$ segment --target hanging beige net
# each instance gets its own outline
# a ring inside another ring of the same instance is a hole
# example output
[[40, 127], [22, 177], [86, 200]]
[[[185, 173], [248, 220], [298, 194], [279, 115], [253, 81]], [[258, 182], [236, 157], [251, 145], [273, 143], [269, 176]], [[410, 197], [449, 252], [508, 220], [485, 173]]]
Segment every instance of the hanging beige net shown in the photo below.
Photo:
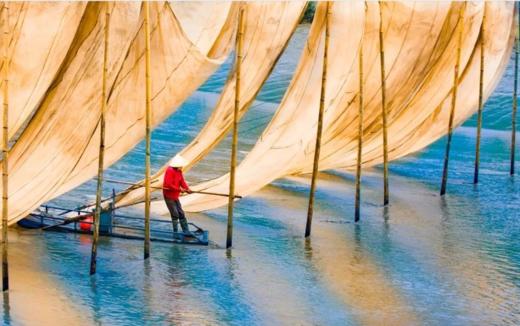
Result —
[[[74, 37], [87, 4], [78, 2], [61, 2], [51, 6], [47, 3], [31, 2], [11, 2], [9, 6], [9, 22], [2, 21], [2, 29], [8, 22], [9, 38], [8, 54], [10, 59], [9, 90], [10, 107], [9, 132], [10, 139], [17, 134], [34, 112], [42, 97], [47, 92], [63, 61]], [[0, 100], [3, 104], [3, 92], [0, 92]], [[0, 63], [3, 70], [3, 59]], [[0, 7], [4, 10], [4, 2]], [[3, 77], [0, 86], [3, 87]]]
[[[481, 49], [478, 40], [483, 14], [486, 9], [487, 42], [486, 46], [485, 97], [489, 96], [501, 76], [510, 57], [514, 33], [514, 12], [512, 3], [414, 2], [381, 2], [381, 9], [376, 2], [337, 2], [332, 5], [329, 68], [327, 80], [324, 128], [319, 166], [320, 170], [339, 168], [355, 169], [357, 144], [358, 48], [363, 45], [365, 73], [365, 114], [363, 136], [363, 166], [367, 167], [382, 163], [382, 129], [378, 32], [379, 28], [379, 9], [383, 11], [387, 74], [386, 78], [388, 109], [389, 159], [393, 160], [423, 148], [447, 133], [457, 41], [455, 32], [463, 6], [466, 6], [462, 16], [464, 27], [461, 64], [462, 75], [458, 87], [459, 97], [454, 124], [459, 125], [476, 111], [478, 103], [479, 59]], [[311, 172], [315, 143], [323, 52], [324, 26], [324, 4], [320, 2], [306, 46], [293, 80], [272, 120], [255, 145], [238, 167], [236, 175], [236, 192], [242, 195], [250, 194], [276, 179], [289, 175]], [[208, 210], [228, 203], [226, 198], [197, 194], [182, 197], [184, 208], [189, 211]], [[229, 185], [228, 174], [214, 180], [197, 185], [193, 189], [215, 192], [227, 192]], [[155, 202], [154, 207], [157, 212], [165, 212], [162, 202]]]
[[[248, 2], [244, 7], [245, 25], [243, 35], [244, 58], [242, 64], [242, 68], [240, 103], [239, 115], [242, 116], [247, 110], [272, 70], [277, 60], [282, 53], [299, 22], [306, 2]], [[219, 99], [207, 122], [193, 141], [181, 151], [181, 155], [189, 162], [184, 170], [188, 170], [217, 146], [231, 128], [234, 108], [235, 76], [233, 69]], [[141, 181], [128, 192], [123, 193], [118, 199], [118, 205], [127, 205], [132, 203], [141, 202], [144, 198], [143, 182]], [[152, 177], [152, 187], [162, 187], [164, 167]]]
[[[354, 168], [356, 162], [358, 113], [358, 54], [361, 45], [364, 53], [365, 110], [363, 136], [363, 167], [369, 167], [383, 162], [379, 38], [380, 9], [382, 11], [386, 69], [386, 91], [388, 112], [389, 158], [393, 160], [422, 149], [447, 133], [457, 42], [456, 31], [458, 24], [463, 24], [461, 68], [455, 124], [459, 125], [477, 110], [481, 44], [477, 41], [485, 10], [486, 18], [484, 94], [489, 96], [503, 73], [511, 53], [515, 28], [513, 2], [373, 2], [350, 1], [331, 3], [330, 40], [323, 135], [319, 169]], [[103, 51], [104, 6], [99, 2], [28, 3], [9, 3], [9, 21], [2, 20], [2, 28], [9, 30], [9, 93], [10, 135], [14, 142], [9, 159], [9, 222], [14, 223], [45, 202], [66, 192], [95, 176], [97, 171]], [[222, 64], [233, 48], [239, 2], [152, 2], [151, 8], [152, 118], [154, 127], [169, 116]], [[324, 51], [325, 3], [319, 3], [307, 40], [292, 80], [272, 119], [254, 146], [237, 168], [236, 192], [244, 196], [254, 192], [278, 178], [311, 172], [314, 152]], [[107, 168], [132, 149], [144, 136], [145, 79], [143, 14], [140, 2], [113, 2], [109, 8], [111, 14], [108, 54], [108, 100], [106, 118], [105, 163]], [[244, 114], [269, 75], [295, 29], [306, 4], [302, 2], [246, 2], [245, 9], [244, 54], [239, 115]], [[231, 126], [235, 80], [232, 72], [209, 119], [198, 135], [182, 152], [192, 166], [209, 153], [225, 137]], [[194, 194], [181, 198], [188, 211], [208, 210], [228, 203], [225, 197]], [[197, 190], [226, 193], [229, 186], [228, 174], [192, 187]], [[139, 186], [119, 196], [119, 205], [140, 202], [144, 194]], [[161, 186], [162, 170], [153, 177], [154, 186]], [[165, 212], [162, 201], [154, 202], [156, 212]]]
[[[99, 140], [98, 126], [100, 110], [104, 12], [102, 3], [88, 2], [81, 16], [81, 6], [76, 9], [82, 18], [70, 21], [68, 26], [60, 26], [59, 31], [71, 29], [75, 32], [51, 85], [34, 102], [36, 106], [26, 111], [36, 111], [13, 147], [9, 157], [10, 173], [9, 178], [10, 196], [9, 222], [13, 223], [22, 218], [43, 203], [71, 189], [96, 175]], [[231, 49], [236, 22], [236, 5], [201, 4], [175, 4], [154, 2], [151, 6], [151, 41], [153, 88], [153, 124], [156, 125], [167, 117], [201, 84], [205, 81], [224, 60]], [[109, 97], [106, 115], [106, 146], [105, 161], [108, 166], [116, 161], [135, 146], [144, 136], [144, 35], [141, 2], [115, 2], [110, 7], [111, 16], [108, 55], [109, 59], [108, 72]], [[195, 19], [197, 13], [185, 18], [182, 26], [176, 16], [176, 9], [185, 14], [191, 11], [209, 12], [204, 23]], [[61, 4], [47, 3], [43, 15], [49, 20]], [[205, 30], [217, 30], [212, 35], [201, 37], [200, 33]], [[14, 117], [19, 109], [14, 107], [10, 111]]]

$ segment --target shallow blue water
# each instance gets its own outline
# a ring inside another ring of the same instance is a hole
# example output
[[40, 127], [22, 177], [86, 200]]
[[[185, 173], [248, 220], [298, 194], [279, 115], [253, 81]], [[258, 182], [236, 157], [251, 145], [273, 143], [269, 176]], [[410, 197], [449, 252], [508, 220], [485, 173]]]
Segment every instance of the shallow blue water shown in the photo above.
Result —
[[[448, 195], [444, 198], [438, 197], [445, 140], [440, 140], [420, 152], [390, 164], [391, 206], [383, 209], [381, 170], [376, 168], [364, 172], [361, 223], [353, 224], [353, 176], [333, 170], [320, 175], [312, 241], [306, 242], [303, 238], [309, 180], [304, 177], [279, 180], [259, 193], [238, 202], [236, 206], [234, 249], [230, 253], [216, 246], [205, 248], [153, 243], [151, 260], [142, 262], [142, 242], [103, 238], [99, 246], [98, 273], [93, 279], [88, 277], [91, 242], [89, 237], [68, 234], [48, 233], [32, 237], [32, 246], [24, 252], [28, 257], [35, 256], [40, 269], [58, 283], [68, 300], [80, 304], [93, 323], [112, 325], [150, 324], [305, 324], [311, 325], [406, 324], [460, 325], [465, 324], [520, 325], [520, 215], [520, 182], [508, 176], [511, 108], [512, 70], [511, 65], [484, 109], [480, 186], [472, 185], [475, 136], [475, 117], [468, 120], [454, 135], [451, 156]], [[192, 139], [203, 124], [227, 77], [229, 61], [174, 114], [153, 132], [152, 164], [154, 171]], [[301, 27], [253, 106], [240, 125], [241, 158], [253, 144], [274, 110], [290, 80], [307, 28]], [[227, 172], [230, 139], [226, 141], [187, 175], [189, 181], [198, 182]], [[143, 143], [107, 171], [107, 177], [135, 181], [143, 175]], [[226, 211], [222, 208], [195, 216], [210, 232], [211, 239], [222, 246], [225, 236]], [[94, 197], [94, 182], [90, 182], [54, 201], [59, 204], [74, 206]], [[105, 194], [109, 193], [113, 185], [106, 185]]]

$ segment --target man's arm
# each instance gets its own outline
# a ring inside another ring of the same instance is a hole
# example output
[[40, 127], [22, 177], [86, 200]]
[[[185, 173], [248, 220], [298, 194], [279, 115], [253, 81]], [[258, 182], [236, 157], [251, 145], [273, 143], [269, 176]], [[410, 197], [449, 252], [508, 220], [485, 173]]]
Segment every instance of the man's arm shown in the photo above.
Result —
[[187, 184], [182, 173], [181, 174], [181, 178], [180, 183], [181, 187], [184, 191], [188, 193], [192, 193], [192, 191]]

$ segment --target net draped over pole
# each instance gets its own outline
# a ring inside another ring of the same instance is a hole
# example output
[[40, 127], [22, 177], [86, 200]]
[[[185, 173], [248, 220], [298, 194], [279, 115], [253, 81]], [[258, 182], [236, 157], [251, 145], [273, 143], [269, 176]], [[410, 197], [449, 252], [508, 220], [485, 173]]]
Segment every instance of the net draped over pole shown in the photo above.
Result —
[[[99, 99], [101, 88], [104, 37], [101, 31], [105, 21], [103, 4], [98, 2], [85, 2], [65, 5], [61, 3], [25, 3], [24, 10], [29, 10], [36, 5], [48, 20], [60, 7], [64, 23], [56, 37], [63, 38], [63, 30], [71, 31], [72, 35], [61, 61], [49, 85], [35, 103], [28, 121], [16, 135], [16, 141], [12, 147], [9, 162], [17, 167], [9, 171], [10, 189], [9, 225], [25, 217], [41, 204], [64, 193], [97, 175], [100, 137], [99, 124], [100, 110]], [[232, 48], [234, 31], [232, 27], [236, 22], [235, 4], [169, 3], [150, 2], [151, 51], [152, 101], [153, 112], [151, 129], [166, 118], [222, 64]], [[112, 2], [111, 27], [107, 76], [107, 88], [108, 98], [105, 117], [107, 128], [105, 138], [104, 164], [108, 167], [137, 145], [145, 137], [145, 89], [135, 85], [145, 85], [145, 60], [144, 13], [139, 2]], [[16, 27], [24, 36], [15, 35], [22, 40], [29, 35], [24, 30], [45, 29], [46, 20], [41, 19], [32, 21], [22, 20]], [[205, 12], [208, 18], [202, 22], [192, 17], [199, 12]], [[9, 112], [20, 112], [21, 106], [12, 104]], [[20, 60], [13, 48], [13, 62]], [[177, 18], [175, 12], [182, 13], [183, 19]], [[45, 40], [32, 39], [35, 44]]]
[[[388, 162], [422, 149], [446, 134], [451, 111], [453, 68], [457, 60], [457, 23], [460, 17], [464, 28], [460, 46], [460, 77], [457, 83], [457, 107], [452, 117], [454, 129], [479, 109], [475, 93], [479, 79], [481, 50], [486, 54], [486, 68], [483, 74], [483, 102], [488, 97], [503, 73], [513, 46], [516, 29], [514, 4], [506, 2], [386, 2], [381, 6], [376, 2], [349, 1], [334, 3], [331, 16], [326, 93], [318, 169], [356, 169], [358, 140], [356, 98], [359, 94], [357, 71], [359, 44], [363, 38], [365, 71], [363, 130], [363, 168], [384, 163], [382, 91], [385, 95]], [[67, 192], [98, 174], [100, 134], [99, 125], [104, 35], [100, 32], [104, 24], [103, 4], [94, 2], [68, 3], [10, 3], [10, 21], [20, 22], [11, 26], [9, 82], [18, 87], [10, 87], [5, 98], [9, 97], [9, 138], [13, 143], [9, 153], [9, 224], [15, 223], [45, 202]], [[151, 130], [169, 116], [224, 62], [233, 47], [240, 3], [201, 3], [149, 2], [151, 85], [149, 96], [153, 113], [148, 121]], [[322, 74], [326, 2], [320, 2], [291, 82], [274, 115], [253, 148], [237, 166], [235, 173], [235, 194], [248, 195], [283, 176], [312, 173], [318, 126], [316, 116], [320, 103], [319, 91]], [[144, 10], [139, 2], [114, 2], [111, 12], [109, 54], [106, 75], [107, 98], [104, 167], [110, 167], [146, 137], [146, 99]], [[298, 23], [304, 3], [244, 3], [244, 53], [238, 116], [243, 115], [266, 79]], [[231, 75], [207, 125], [185, 151], [192, 166], [214, 148], [232, 127], [235, 78]], [[194, 193], [180, 198], [186, 211], [199, 211], [226, 205], [227, 197]], [[227, 194], [231, 176], [226, 175], [192, 186], [193, 190]], [[119, 198], [129, 204], [145, 196], [141, 187]], [[485, 9], [487, 37], [483, 44], [478, 41]], [[163, 202], [152, 202], [151, 210], [158, 213], [166, 212]], [[383, 43], [386, 72], [367, 68], [380, 66]], [[149, 183], [155, 186], [162, 176], [159, 172]], [[22, 51], [33, 43], [34, 52]], [[26, 67], [20, 62], [35, 62]], [[63, 23], [55, 24], [56, 16]]]
[[[501, 2], [486, 3], [486, 24], [493, 27], [494, 34], [498, 35], [482, 45], [478, 41], [484, 10], [484, 3], [417, 2], [413, 3], [393, 2], [381, 7], [388, 24], [384, 25], [385, 65], [398, 68], [389, 70], [386, 75], [386, 90], [388, 118], [388, 153], [390, 161], [422, 149], [446, 134], [451, 109], [454, 69], [457, 59], [458, 23], [461, 19], [464, 26], [461, 39], [460, 68], [461, 75], [458, 80], [457, 109], [453, 116], [453, 129], [478, 110], [478, 98], [474, 96], [480, 72], [480, 50], [486, 51], [486, 70], [484, 74], [484, 99], [488, 97], [502, 75], [511, 52], [515, 30], [513, 4]], [[321, 80], [320, 38], [324, 37], [325, 3], [319, 3], [309, 35], [293, 79], [275, 114], [253, 148], [242, 161], [236, 171], [236, 192], [242, 196], [250, 194], [282, 176], [311, 173], [317, 126], [313, 113], [319, 106], [319, 87]], [[354, 100], [358, 93], [358, 82], [354, 70], [357, 65], [356, 55], [363, 30], [365, 66], [377, 66], [379, 62], [379, 5], [372, 2], [360, 2], [336, 2], [332, 13], [329, 70], [327, 93], [331, 95], [325, 110], [319, 169], [356, 169], [357, 128], [348, 127], [356, 122], [357, 111]], [[363, 130], [363, 167], [370, 167], [382, 163], [381, 92], [381, 77], [377, 69], [366, 76], [365, 98], [372, 100], [365, 102]], [[226, 200], [198, 194], [193, 194], [180, 198], [186, 211], [201, 211], [224, 205]], [[225, 192], [229, 179], [228, 174], [195, 186], [194, 190]], [[162, 202], [156, 202], [153, 209], [159, 212], [165, 212]], [[404, 35], [403, 28], [414, 32]], [[278, 164], [271, 164], [274, 157]]]

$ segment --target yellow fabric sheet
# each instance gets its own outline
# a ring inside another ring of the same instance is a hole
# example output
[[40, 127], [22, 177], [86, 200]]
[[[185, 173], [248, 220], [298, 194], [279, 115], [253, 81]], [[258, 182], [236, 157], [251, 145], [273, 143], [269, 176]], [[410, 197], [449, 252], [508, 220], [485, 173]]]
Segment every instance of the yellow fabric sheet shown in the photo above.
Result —
[[[486, 57], [485, 96], [489, 96], [504, 70], [512, 49], [514, 30], [514, 12], [512, 3], [414, 2], [382, 2], [383, 11], [387, 74], [387, 98], [389, 109], [389, 157], [393, 160], [423, 148], [447, 133], [457, 42], [455, 30], [462, 6], [467, 6], [463, 14], [464, 30], [462, 45], [461, 71], [455, 120], [457, 126], [476, 111], [478, 99], [478, 79], [480, 46], [477, 42], [485, 6], [488, 37], [485, 45]], [[335, 2], [332, 6], [329, 69], [327, 80], [323, 138], [319, 169], [355, 168], [357, 143], [358, 67], [358, 50], [361, 43], [364, 49], [365, 89], [365, 115], [363, 135], [363, 166], [368, 167], [382, 162], [381, 105], [378, 27], [379, 29], [379, 4], [374, 2]], [[237, 194], [248, 195], [276, 179], [289, 175], [311, 172], [316, 132], [321, 74], [324, 32], [324, 4], [320, 3], [307, 43], [294, 79], [272, 120], [255, 145], [237, 169], [236, 184]], [[181, 198], [186, 211], [200, 211], [227, 204], [227, 198], [196, 194]], [[199, 190], [227, 193], [229, 185], [228, 174], [192, 188]], [[161, 202], [155, 202], [154, 209], [158, 212], [166, 212]]]
[[[206, 46], [207, 40], [200, 39], [191, 40], [184, 32], [184, 27], [177, 22], [176, 16], [169, 3], [153, 3], [151, 47], [152, 77], [152, 125], [156, 126], [175, 111], [177, 107], [211, 75], [223, 61], [232, 48], [234, 29], [228, 26], [236, 26], [236, 5], [228, 6], [226, 12], [210, 7], [205, 7], [201, 4], [197, 6], [191, 6], [193, 10], [214, 12], [216, 18], [224, 14], [227, 18], [220, 26], [221, 33], [215, 35], [212, 46]], [[106, 121], [105, 156], [106, 167], [114, 163], [141, 141], [145, 134], [144, 104], [145, 99], [144, 48], [144, 30], [139, 30], [138, 37], [132, 45], [112, 90], [108, 101]], [[99, 145], [99, 132], [96, 128], [83, 156], [58, 192], [63, 193], [96, 175]], [[202, 41], [207, 52], [201, 52], [194, 41]], [[215, 51], [221, 55], [216, 57], [208, 56], [215, 53], [214, 47], [220, 47], [224, 50]], [[186, 21], [201, 24], [201, 21]], [[213, 25], [212, 20], [208, 19], [208, 24]]]
[[[299, 22], [305, 6], [305, 2], [247, 2], [244, 7], [244, 18], [245, 24], [243, 36], [244, 49], [242, 67], [240, 108], [239, 115], [242, 116], [247, 110], [272, 70], [277, 60], [283, 51]], [[188, 162], [187, 171], [220, 143], [232, 126], [232, 116], [234, 107], [235, 81], [234, 69], [230, 75], [222, 93], [208, 121], [194, 140], [182, 150], [181, 154]], [[119, 196], [117, 205], [125, 205], [142, 201], [145, 195], [142, 181], [130, 191]], [[164, 167], [152, 177], [152, 187], [162, 187]]]
[[[55, 77], [64, 59], [75, 35], [86, 5], [82, 2], [60, 2], [51, 6], [43, 2], [9, 2], [8, 6], [9, 10], [9, 45], [8, 54], [10, 59], [9, 72], [9, 100], [10, 104], [9, 117], [9, 134], [10, 138], [17, 134], [31, 116]], [[0, 27], [3, 34], [5, 23], [3, 20]], [[3, 103], [3, 92], [0, 92], [0, 103]], [[3, 87], [3, 77], [1, 78], [0, 87]], [[0, 63], [3, 70], [3, 59]], [[6, 16], [2, 15], [2, 19]]]
[[[461, 71], [455, 120], [457, 126], [476, 111], [477, 101], [480, 45], [478, 40], [483, 14], [486, 9], [486, 44], [485, 97], [489, 96], [504, 70], [511, 51], [515, 29], [513, 4], [504, 2], [380, 2], [347, 1], [331, 4], [331, 32], [320, 170], [339, 168], [351, 169], [355, 166], [357, 144], [358, 50], [363, 45], [365, 78], [365, 117], [363, 135], [363, 166], [368, 167], [382, 162], [380, 65], [379, 61], [379, 10], [383, 10], [389, 133], [389, 157], [393, 160], [423, 148], [447, 133], [457, 41], [455, 30], [463, 7], [464, 31], [462, 45]], [[19, 135], [9, 158], [10, 212], [9, 223], [14, 223], [45, 202], [94, 177], [97, 171], [103, 42], [104, 4], [96, 2], [80, 3], [59, 3], [12, 3], [9, 17], [11, 70], [10, 75], [10, 135]], [[186, 3], [152, 2], [151, 7], [152, 103], [154, 127], [167, 117], [214, 72], [233, 48], [239, 3]], [[312, 169], [321, 83], [324, 36], [324, 3], [319, 3], [314, 21], [291, 84], [270, 123], [237, 169], [237, 194], [248, 195], [276, 179], [289, 175], [307, 173]], [[106, 117], [106, 168], [134, 147], [144, 136], [144, 37], [142, 8], [140, 2], [113, 2], [110, 7], [111, 15], [108, 78], [109, 96]], [[296, 2], [246, 2], [245, 59], [240, 114], [244, 114], [265, 80], [296, 26], [304, 4]], [[219, 101], [207, 124], [195, 140], [183, 152], [192, 166], [214, 148], [229, 130], [233, 106], [234, 78], [231, 74]], [[194, 194], [181, 198], [187, 211], [198, 211], [225, 205], [227, 198]], [[227, 193], [229, 180], [228, 174], [193, 187], [197, 190]], [[138, 188], [119, 202], [134, 202], [142, 197]], [[155, 202], [153, 208], [159, 212], [166, 212], [162, 202]], [[161, 185], [161, 173], [155, 176], [155, 185]]]
[[[88, 2], [60, 69], [39, 103], [37, 110], [13, 147], [9, 159], [10, 170], [9, 179], [9, 223], [15, 223], [43, 203], [96, 176], [99, 141], [98, 125], [100, 113], [101, 80], [103, 51], [104, 2]], [[211, 75], [231, 49], [236, 19], [236, 5], [232, 4], [223, 8], [195, 6], [191, 10], [211, 10], [221, 23], [219, 28], [211, 19], [207, 22], [219, 30], [212, 43], [205, 39], [200, 39], [205, 48], [203, 53], [184, 31], [169, 3], [155, 2], [151, 5], [151, 33], [153, 112], [153, 124], [156, 125], [173, 112], [183, 100]], [[108, 166], [134, 147], [144, 137], [144, 35], [141, 2], [115, 2], [110, 5], [111, 14], [109, 44], [109, 58], [108, 73], [109, 97], [106, 115], [107, 132], [105, 161]], [[51, 14], [60, 3], [46, 3], [47, 8]], [[194, 20], [185, 20], [185, 24], [205, 24]], [[60, 31], [69, 27], [61, 26]]]

